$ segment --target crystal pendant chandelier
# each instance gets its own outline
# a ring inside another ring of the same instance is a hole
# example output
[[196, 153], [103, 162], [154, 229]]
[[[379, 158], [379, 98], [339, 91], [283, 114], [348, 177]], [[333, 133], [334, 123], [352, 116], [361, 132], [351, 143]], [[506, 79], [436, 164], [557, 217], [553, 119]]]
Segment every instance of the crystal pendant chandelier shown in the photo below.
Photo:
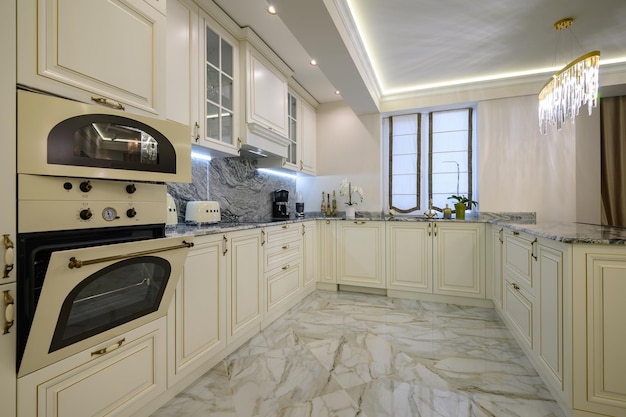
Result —
[[[549, 125], [556, 125], [557, 129], [561, 129], [564, 121], [568, 118], [573, 122], [583, 104], [587, 105], [590, 116], [593, 108], [597, 106], [599, 66], [600, 51], [594, 51], [585, 54], [572, 61], [559, 71], [544, 85], [539, 94], [539, 127], [541, 134], [545, 135]], [[557, 21], [554, 25], [555, 30], [569, 29], [573, 22], [573, 18], [568, 18]]]

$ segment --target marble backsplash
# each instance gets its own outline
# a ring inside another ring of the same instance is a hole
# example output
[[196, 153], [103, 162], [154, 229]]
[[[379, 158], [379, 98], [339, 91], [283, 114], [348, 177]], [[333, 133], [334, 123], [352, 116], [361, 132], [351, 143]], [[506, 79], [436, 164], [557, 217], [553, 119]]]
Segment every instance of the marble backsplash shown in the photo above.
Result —
[[177, 206], [179, 223], [184, 223], [187, 201], [212, 200], [219, 202], [223, 221], [235, 220], [244, 221], [258, 221], [272, 217], [272, 192], [281, 189], [289, 191], [289, 213], [295, 213], [296, 186], [295, 178], [275, 175], [257, 171], [255, 161], [243, 158], [235, 157], [231, 158], [215, 158], [210, 161], [192, 158], [192, 183], [167, 183], [167, 191], [175, 199]]

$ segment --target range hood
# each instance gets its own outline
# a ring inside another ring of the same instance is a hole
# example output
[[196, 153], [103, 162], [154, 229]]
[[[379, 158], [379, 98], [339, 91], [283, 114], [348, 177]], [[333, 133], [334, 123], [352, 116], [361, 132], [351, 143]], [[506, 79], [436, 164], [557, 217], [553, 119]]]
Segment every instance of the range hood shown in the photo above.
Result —
[[291, 142], [288, 138], [277, 133], [258, 123], [251, 122], [246, 124], [247, 131], [245, 143], [241, 143], [241, 155], [250, 159], [277, 158], [287, 158], [288, 154], [288, 149]]

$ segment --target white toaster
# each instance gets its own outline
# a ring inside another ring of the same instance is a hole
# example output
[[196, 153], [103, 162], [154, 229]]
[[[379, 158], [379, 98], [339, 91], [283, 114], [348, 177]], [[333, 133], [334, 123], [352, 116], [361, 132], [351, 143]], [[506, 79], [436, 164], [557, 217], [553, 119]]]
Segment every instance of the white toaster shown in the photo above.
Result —
[[187, 203], [185, 219], [186, 222], [203, 223], [216, 223], [221, 221], [221, 215], [219, 202], [215, 201], [191, 201]]

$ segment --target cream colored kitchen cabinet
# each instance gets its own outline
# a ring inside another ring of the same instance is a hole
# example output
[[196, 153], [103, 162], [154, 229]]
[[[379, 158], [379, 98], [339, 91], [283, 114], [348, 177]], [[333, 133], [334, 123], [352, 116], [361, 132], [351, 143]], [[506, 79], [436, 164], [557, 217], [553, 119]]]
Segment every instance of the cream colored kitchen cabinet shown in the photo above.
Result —
[[17, 68], [17, 80], [19, 84], [85, 102], [96, 102], [134, 112], [165, 117], [166, 39], [166, 18], [163, 7], [166, 1], [120, 0], [114, 2], [103, 0], [87, 1], [75, 0], [16, 1], [18, 7]]
[[388, 288], [393, 296], [404, 296], [393, 291], [404, 291], [430, 293], [442, 296], [450, 296], [485, 299], [485, 238], [484, 223], [448, 222], [387, 222], [387, 260]]
[[211, 7], [211, 15], [196, 5], [192, 0], [169, 0], [168, 5], [168, 34], [167, 91], [168, 103], [167, 118], [192, 126], [192, 144], [202, 147], [203, 152], [215, 156], [238, 155], [238, 146], [240, 106], [239, 45], [238, 40], [212, 16], [222, 22], [230, 22], [221, 10]]
[[485, 285], [485, 225], [481, 223], [447, 222], [435, 222], [432, 227], [433, 239], [433, 290], [434, 294], [459, 296], [484, 299], [486, 294]]
[[314, 98], [309, 95], [309, 100], [305, 100], [302, 96], [290, 90], [288, 97], [288, 132], [289, 144], [286, 158], [273, 157], [258, 159], [258, 166], [268, 168], [278, 168], [290, 171], [303, 173], [311, 175], [315, 175], [316, 171], [316, 112], [314, 107], [308, 101], [317, 103]]
[[487, 282], [491, 282], [491, 298], [495, 306], [498, 310], [502, 310], [503, 304], [503, 271], [502, 266], [503, 236], [504, 230], [502, 227], [494, 225], [489, 225], [488, 228], [489, 232], [488, 251], [489, 259], [487, 263], [489, 269], [488, 272]]
[[384, 264], [385, 244], [385, 222], [379, 221], [360, 221], [339, 221], [337, 225], [337, 284], [344, 285], [377, 288], [385, 288], [386, 284]]
[[425, 222], [387, 222], [387, 229], [386, 253], [387, 259], [387, 288], [393, 290], [432, 293], [432, 246], [431, 242], [432, 224]]
[[227, 235], [227, 248], [230, 255], [227, 267], [227, 299], [229, 303], [229, 308], [227, 312], [227, 344], [230, 346], [242, 344], [259, 331], [263, 313], [264, 288], [263, 283], [263, 253], [262, 248], [263, 240], [260, 228], [234, 232]]
[[[109, 415], [118, 417], [134, 415], [152, 401], [156, 400], [166, 390], [166, 318], [163, 317], [91, 349], [77, 354], [20, 378], [17, 382], [18, 417], [76, 417]], [[108, 347], [108, 353], [103, 350]]]
[[265, 284], [265, 307], [263, 328], [301, 300], [298, 295], [303, 287], [303, 252], [302, 225], [294, 223], [265, 228], [264, 268]]
[[574, 413], [585, 412], [584, 416], [626, 416], [626, 362], [623, 354], [626, 343], [626, 333], [624, 329], [624, 317], [626, 317], [626, 305], [623, 298], [626, 293], [626, 252], [623, 245], [574, 245], [573, 311], [574, 345], [573, 371], [574, 389]]
[[302, 224], [303, 246], [303, 282], [305, 295], [315, 290], [315, 285], [317, 274], [317, 223], [314, 221], [309, 221]]
[[240, 134], [241, 146], [252, 154], [286, 158], [290, 141], [288, 135], [288, 88], [287, 77], [292, 74], [289, 68], [250, 28], [244, 28], [244, 39], [241, 43], [240, 55], [245, 79], [245, 90], [242, 96], [245, 103], [245, 118]]
[[228, 240], [227, 235], [197, 236], [185, 263], [182, 275], [176, 289], [176, 293], [171, 307], [173, 314], [168, 315], [171, 335], [168, 353], [168, 386], [172, 386], [188, 375], [199, 370], [207, 371], [209, 366], [214, 365], [220, 353], [226, 346], [226, 299], [226, 262], [228, 254], [227, 248]]
[[[318, 237], [319, 271], [319, 278], [318, 280], [320, 288], [336, 289], [337, 279], [337, 253], [336, 249], [337, 245], [337, 220], [326, 219], [328, 220], [317, 220], [318, 233]], [[326, 286], [327, 284], [331, 287]]]
[[2, 311], [0, 322], [0, 403], [3, 415], [12, 416], [16, 415], [16, 345], [16, 329], [14, 325], [14, 317], [16, 294], [16, 283], [0, 284], [0, 304]]
[[570, 282], [571, 272], [569, 268], [571, 256], [571, 246], [544, 238], [538, 238], [522, 232], [506, 229], [503, 233], [504, 244], [502, 253], [503, 275], [503, 318], [554, 396], [566, 407], [572, 407], [571, 374], [571, 323]]

